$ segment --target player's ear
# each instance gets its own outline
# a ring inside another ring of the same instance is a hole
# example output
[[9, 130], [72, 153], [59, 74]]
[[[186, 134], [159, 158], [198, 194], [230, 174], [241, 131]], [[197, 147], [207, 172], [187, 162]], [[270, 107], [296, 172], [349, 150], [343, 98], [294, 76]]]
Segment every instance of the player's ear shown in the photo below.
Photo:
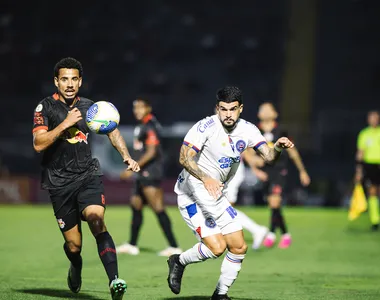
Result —
[[54, 83], [57, 88], [58, 88], [58, 78], [56, 77], [54, 77]]
[[81, 87], [82, 83], [82, 77], [80, 77], [79, 80], [79, 87]]
[[241, 104], [239, 110], [240, 108], [240, 113], [242, 113], [243, 109], [243, 104]]

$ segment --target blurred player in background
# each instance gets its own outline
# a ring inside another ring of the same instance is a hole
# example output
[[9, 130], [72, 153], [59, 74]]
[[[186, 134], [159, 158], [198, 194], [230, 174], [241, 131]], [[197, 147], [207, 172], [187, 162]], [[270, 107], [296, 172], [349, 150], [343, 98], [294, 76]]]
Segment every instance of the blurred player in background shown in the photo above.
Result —
[[[242, 161], [241, 161], [233, 178], [228, 182], [227, 189], [227, 197], [232, 206], [234, 206], [237, 200], [240, 187], [244, 181], [245, 177], [245, 167], [244, 163], [245, 157], [255, 160], [256, 155], [255, 154], [252, 156], [244, 154], [248, 151], [255, 151], [251, 148], [247, 148], [241, 155]], [[253, 219], [248, 217], [248, 216], [240, 210], [235, 208], [238, 214], [237, 217], [241, 224], [243, 228], [250, 232], [253, 238], [252, 249], [256, 250], [259, 248], [268, 232], [268, 228], [264, 226], [257, 224]], [[248, 162], [249, 165], [253, 163], [256, 167], [259, 162], [254, 161], [254, 162]]]
[[[42, 163], [42, 188], [48, 190], [58, 224], [65, 241], [63, 249], [71, 263], [67, 280], [70, 290], [75, 293], [79, 292], [81, 288], [82, 256], [81, 258], [82, 240], [81, 220], [86, 221], [96, 241], [99, 255], [108, 276], [112, 299], [122, 299], [126, 289], [126, 282], [119, 278], [116, 250], [112, 237], [108, 232], [104, 221], [105, 203], [104, 189], [101, 177], [100, 165], [97, 159], [92, 158], [89, 131], [84, 118], [88, 109], [94, 102], [90, 100], [77, 95], [82, 84], [82, 76], [83, 70], [80, 62], [72, 58], [64, 58], [55, 65], [54, 72], [54, 82], [58, 92], [45, 98], [37, 105], [34, 112], [33, 145], [36, 152], [43, 152]], [[118, 129], [108, 134], [108, 138], [120, 154], [130, 170], [134, 172], [139, 171], [139, 166], [130, 156], [125, 142]]]
[[[265, 183], [264, 188], [269, 206], [271, 208], [270, 231], [264, 239], [263, 245], [268, 248], [274, 246], [276, 239], [276, 229], [279, 228], [282, 234], [278, 247], [283, 248], [288, 248], [292, 241], [291, 236], [288, 232], [285, 220], [281, 208], [281, 204], [288, 171], [288, 157], [292, 160], [299, 171], [300, 181], [303, 186], [308, 186], [310, 183], [310, 178], [303, 163], [300, 154], [295, 146], [286, 150], [288, 155], [283, 154], [279, 160], [274, 166], [266, 163], [259, 165], [255, 168], [255, 173], [259, 180]], [[277, 122], [278, 114], [272, 103], [266, 102], [260, 105], [258, 113], [258, 117], [260, 121], [258, 127], [270, 146], [273, 147], [273, 143], [281, 136], [288, 136], [287, 132]], [[247, 152], [246, 155], [251, 154]]]
[[[171, 222], [165, 210], [163, 198], [163, 190], [161, 186], [164, 171], [162, 143], [161, 136], [161, 126], [155, 117], [152, 113], [152, 107], [148, 100], [139, 98], [133, 102], [133, 110], [136, 120], [140, 123], [135, 127], [134, 134], [134, 149], [137, 156], [137, 160], [141, 170], [134, 182], [134, 190], [130, 200], [132, 209], [132, 218], [130, 239], [129, 243], [125, 243], [116, 248], [118, 253], [125, 253], [133, 255], [138, 255], [140, 251], [137, 245], [138, 237], [143, 220], [142, 210], [145, 203], [149, 204], [157, 216], [160, 225], [169, 245], [169, 247], [159, 252], [159, 256], [168, 256], [182, 252], [177, 243], [172, 230]], [[126, 170], [121, 173], [121, 179], [129, 179], [133, 174], [130, 170]]]
[[219, 257], [228, 249], [221, 267], [221, 273], [215, 291], [210, 299], [229, 299], [227, 292], [237, 277], [247, 249], [241, 224], [237, 219], [238, 214], [228, 201], [225, 193], [224, 186], [235, 174], [240, 162], [242, 152], [248, 147], [254, 148], [268, 163], [276, 161], [284, 148], [290, 148], [294, 145], [289, 139], [282, 137], [276, 141], [274, 148], [270, 148], [256, 126], [244, 120], [239, 118], [243, 108], [242, 94], [239, 88], [228, 86], [217, 91], [216, 100], [216, 114], [206, 118], [196, 123], [185, 136], [180, 152], [180, 163], [184, 168], [180, 174], [174, 189], [178, 196], [178, 207], [183, 218], [192, 231], [196, 234], [200, 242], [181, 254], [171, 255], [168, 260], [169, 271], [168, 282], [171, 291], [176, 294], [180, 293], [182, 278], [185, 267], [190, 264], [201, 262]]
[[369, 111], [367, 118], [368, 126], [361, 130], [357, 138], [357, 146], [356, 159], [357, 163], [356, 172], [356, 181], [360, 182], [363, 180], [367, 195], [369, 207], [370, 220], [372, 225], [372, 230], [378, 230], [379, 226], [379, 199], [378, 197], [380, 189], [380, 128], [379, 123], [380, 115], [378, 111]]

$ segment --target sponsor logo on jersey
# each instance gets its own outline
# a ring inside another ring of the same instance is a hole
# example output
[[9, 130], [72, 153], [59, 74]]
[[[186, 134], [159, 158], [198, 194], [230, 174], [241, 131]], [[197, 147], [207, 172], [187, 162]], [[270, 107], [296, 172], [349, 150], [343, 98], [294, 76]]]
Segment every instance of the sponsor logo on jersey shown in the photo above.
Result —
[[84, 142], [84, 143], [88, 144], [88, 133], [84, 133], [77, 128], [73, 127], [72, 127], [63, 132], [63, 133], [61, 136], [61, 138], [66, 140], [67, 141], [72, 144], [80, 143]]
[[220, 165], [218, 166], [222, 169], [228, 168], [232, 166], [232, 164], [239, 163], [240, 163], [240, 156], [235, 156], [237, 157], [221, 157], [218, 161]]
[[210, 127], [215, 124], [214, 120], [212, 118], [204, 122], [200, 121], [198, 126], [197, 129], [199, 132], [204, 133], [206, 129]]

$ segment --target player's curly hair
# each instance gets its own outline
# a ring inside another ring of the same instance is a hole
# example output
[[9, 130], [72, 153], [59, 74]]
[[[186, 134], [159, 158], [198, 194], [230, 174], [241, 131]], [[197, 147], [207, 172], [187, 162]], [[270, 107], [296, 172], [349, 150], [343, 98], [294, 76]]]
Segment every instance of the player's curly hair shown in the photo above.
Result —
[[79, 72], [79, 77], [82, 77], [83, 73], [83, 68], [81, 63], [77, 60], [71, 57], [67, 57], [62, 59], [58, 62], [57, 63], [54, 68], [54, 77], [58, 77], [59, 73], [59, 70], [63, 68], [72, 69], [77, 69]]
[[216, 101], [217, 105], [220, 101], [224, 102], [229, 103], [236, 101], [238, 101], [238, 102], [240, 106], [243, 102], [243, 99], [241, 90], [237, 87], [233, 86], [226, 86], [226, 87], [219, 89], [216, 94]]

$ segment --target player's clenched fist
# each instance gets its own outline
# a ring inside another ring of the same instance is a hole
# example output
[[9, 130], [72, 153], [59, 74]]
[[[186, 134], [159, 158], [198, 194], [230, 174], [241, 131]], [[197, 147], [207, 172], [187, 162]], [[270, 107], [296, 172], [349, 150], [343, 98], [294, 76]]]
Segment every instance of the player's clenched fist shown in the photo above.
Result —
[[275, 144], [274, 147], [278, 149], [282, 149], [293, 148], [294, 146], [294, 145], [289, 139], [285, 137], [282, 137], [278, 139]]
[[140, 167], [137, 162], [133, 160], [133, 159], [129, 157], [129, 158], [124, 159], [124, 163], [128, 165], [127, 170], [131, 170], [135, 172], [139, 172], [140, 171]]
[[222, 194], [222, 189], [224, 185], [223, 183], [218, 180], [214, 179], [215, 178], [208, 177], [203, 180], [204, 185], [210, 196], [212, 196], [216, 201]]
[[75, 109], [70, 110], [67, 115], [66, 119], [64, 120], [66, 124], [67, 127], [70, 127], [77, 123], [78, 121], [82, 120], [82, 115], [78, 108], [73, 108]]

